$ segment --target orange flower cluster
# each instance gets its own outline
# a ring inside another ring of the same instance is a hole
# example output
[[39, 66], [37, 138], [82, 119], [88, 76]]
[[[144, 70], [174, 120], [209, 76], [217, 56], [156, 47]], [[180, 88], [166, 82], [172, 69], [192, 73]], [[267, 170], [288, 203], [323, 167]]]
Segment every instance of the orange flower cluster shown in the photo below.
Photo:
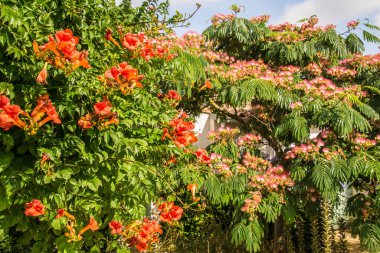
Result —
[[128, 240], [130, 247], [135, 247], [139, 252], [147, 251], [150, 245], [155, 243], [159, 241], [158, 235], [162, 233], [161, 227], [157, 220], [150, 220], [145, 217], [143, 221], [135, 221], [130, 225], [125, 228], [124, 235]]
[[180, 95], [178, 94], [179, 93], [173, 90], [169, 90], [167, 94], [164, 97], [169, 100], [173, 100], [180, 101], [182, 99]]
[[207, 151], [203, 149], [198, 148], [195, 153], [195, 154], [197, 157], [200, 163], [209, 164], [211, 162], [211, 158], [208, 155]]
[[109, 227], [111, 230], [111, 234], [113, 235], [118, 234], [122, 234], [123, 232], [123, 226], [121, 222], [113, 220], [109, 223]]
[[[45, 94], [38, 99], [38, 103], [37, 105], [31, 113], [32, 121], [33, 122], [38, 124], [38, 128], [50, 121], [52, 121], [57, 124], [61, 124], [61, 121], [55, 107], [52, 104], [51, 100], [49, 99], [49, 95]], [[43, 119], [42, 119], [45, 115], [47, 116]]]
[[143, 87], [140, 81], [144, 76], [138, 74], [138, 70], [133, 68], [127, 62], [123, 62], [116, 66], [115, 66], [105, 72], [104, 76], [97, 77], [103, 82], [110, 87], [118, 86], [120, 90], [123, 94], [126, 94], [132, 90], [136, 87], [141, 88]]
[[62, 217], [67, 217], [68, 219], [67, 223], [66, 228], [69, 232], [66, 232], [65, 235], [69, 239], [68, 242], [74, 242], [79, 241], [83, 238], [82, 235], [88, 230], [92, 230], [93, 232], [99, 229], [99, 227], [97, 221], [92, 217], [90, 218], [90, 222], [77, 234], [75, 229], [76, 225], [76, 219], [74, 216], [63, 209], [59, 209], [55, 218], [56, 219], [58, 219]]
[[[37, 42], [33, 41], [33, 47], [36, 55], [44, 59], [48, 63], [54, 67], [62, 69], [66, 69], [68, 64], [70, 65], [69, 74], [78, 68], [78, 67], [91, 68], [86, 58], [87, 58], [88, 52], [84, 51], [77, 51], [76, 46], [79, 42], [79, 37], [73, 36], [73, 32], [69, 29], [64, 29], [66, 30], [56, 32], [55, 36], [49, 35], [49, 42], [41, 46], [38, 46]], [[47, 63], [44, 67], [38, 76], [36, 81], [40, 83], [46, 83], [47, 73]]]
[[25, 204], [26, 208], [24, 212], [25, 215], [28, 216], [34, 216], [32, 217], [43, 215], [45, 210], [44, 211], [44, 206], [41, 202], [40, 200], [34, 199], [33, 201]]
[[[42, 96], [38, 99], [38, 103], [30, 115], [24, 111], [20, 109], [20, 107], [16, 105], [11, 105], [9, 100], [6, 96], [0, 95], [0, 127], [7, 131], [14, 126], [18, 126], [20, 128], [28, 130], [29, 134], [34, 135], [37, 129], [42, 126], [48, 122], [52, 121], [57, 124], [62, 124], [59, 116], [48, 95], [47, 94]], [[24, 117], [29, 118], [29, 124], [27, 124], [19, 118], [19, 115], [26, 116]]]
[[174, 90], [170, 90], [165, 94], [164, 95], [161, 91], [157, 96], [158, 98], [169, 102], [171, 106], [175, 107], [176, 106], [180, 103], [179, 102], [182, 98], [178, 93], [178, 92]]
[[183, 113], [181, 117], [171, 120], [169, 124], [170, 128], [170, 131], [167, 127], [163, 129], [164, 134], [163, 132], [162, 140], [165, 140], [166, 137], [174, 141], [174, 142], [178, 147], [182, 148], [187, 146], [197, 141], [197, 138], [194, 133], [193, 130], [195, 128], [194, 123], [190, 121], [191, 122], [184, 121], [184, 119], [188, 118], [187, 114]]
[[[108, 224], [112, 235], [121, 235], [119, 239], [128, 241], [129, 247], [135, 247], [138, 251], [143, 252], [147, 251], [150, 245], [159, 241], [159, 234], [163, 233], [158, 220], [152, 220], [145, 218], [142, 220], [135, 221], [126, 227], [119, 221], [113, 220]], [[66, 211], [66, 210], [62, 208], [57, 210], [57, 213], [54, 219], [59, 219], [63, 217], [67, 218], [66, 229], [69, 231], [64, 234], [68, 239], [68, 242], [77, 242], [83, 239], [83, 234], [89, 230], [95, 231], [99, 229], [98, 222], [91, 216], [89, 223], [78, 232], [75, 216]], [[175, 206], [173, 202], [164, 202], [159, 206], [160, 220], [166, 222], [170, 223], [175, 220], [179, 220], [182, 216], [183, 210], [180, 206]], [[35, 199], [31, 202], [25, 204], [25, 215], [34, 217], [43, 215], [45, 212], [45, 208], [40, 200]]]
[[117, 113], [115, 112], [111, 112], [112, 108], [112, 105], [108, 98], [104, 96], [102, 101], [95, 104], [94, 107], [94, 114], [89, 113], [79, 119], [78, 122], [79, 127], [83, 129], [87, 129], [91, 128], [97, 124], [99, 129], [102, 129], [112, 124], [117, 124], [119, 121], [117, 117]]
[[121, 42], [123, 47], [126, 48], [131, 51], [138, 49], [138, 47], [143, 46], [143, 44], [147, 42], [148, 40], [145, 34], [143, 33], [134, 34], [130, 33], [126, 33], [121, 39]]
[[161, 204], [158, 209], [160, 213], [160, 215], [159, 217], [161, 221], [170, 223], [175, 220], [177, 221], [181, 219], [183, 213], [183, 209], [181, 207], [177, 206], [174, 205], [174, 202], [165, 202]]
[[[123, 47], [137, 54], [141, 57], [148, 61], [152, 58], [164, 58], [167, 60], [173, 59], [173, 55], [170, 52], [168, 44], [162, 43], [158, 40], [151, 40], [143, 33], [139, 33], [135, 34], [131, 33], [127, 33], [124, 35], [119, 31], [121, 37], [120, 41], [122, 46]], [[112, 31], [108, 29], [106, 33], [105, 39], [110, 41], [117, 46], [120, 47], [120, 45], [112, 36]]]
[[19, 127], [20, 128], [26, 128], [26, 124], [19, 117], [19, 115], [27, 116], [27, 113], [22, 110], [19, 106], [15, 105], [11, 105], [10, 102], [9, 98], [3, 95], [0, 95], [0, 128], [5, 129], [3, 130], [7, 131], [13, 127], [14, 125]]

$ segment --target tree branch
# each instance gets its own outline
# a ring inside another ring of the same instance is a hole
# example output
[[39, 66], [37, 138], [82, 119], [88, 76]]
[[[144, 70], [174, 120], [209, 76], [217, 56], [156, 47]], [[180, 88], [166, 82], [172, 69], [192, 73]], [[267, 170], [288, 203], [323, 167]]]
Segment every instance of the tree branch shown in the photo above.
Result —
[[244, 125], [246, 125], [246, 121], [239, 117], [238, 115], [234, 114], [231, 113], [226, 110], [218, 105], [213, 99], [209, 98], [209, 101], [211, 105], [214, 109], [231, 118], [236, 120]]
[[251, 129], [256, 131], [266, 139], [268, 143], [268, 145], [272, 147], [275, 151], [277, 156], [280, 158], [284, 155], [284, 150], [283, 152], [282, 146], [278, 139], [274, 137], [272, 128], [266, 123], [254, 116], [249, 119], [250, 120], [245, 120], [238, 116], [237, 113], [233, 114], [228, 111], [224, 108], [220, 106], [211, 98], [209, 98], [209, 101], [212, 107], [217, 111], [237, 121], [243, 125], [246, 129]]
[[[201, 7], [201, 4], [197, 3], [196, 4], [196, 9], [187, 17], [183, 18], [183, 19], [170, 22], [166, 21], [167, 20], [155, 21], [157, 22], [151, 21], [147, 21], [132, 23], [126, 25], [128, 26], [133, 26], [147, 24], [159, 24], [164, 25], [162, 24], [179, 23], [183, 23], [187, 21], [193, 17], [198, 11]], [[175, 27], [174, 25], [170, 28], [174, 28]]]

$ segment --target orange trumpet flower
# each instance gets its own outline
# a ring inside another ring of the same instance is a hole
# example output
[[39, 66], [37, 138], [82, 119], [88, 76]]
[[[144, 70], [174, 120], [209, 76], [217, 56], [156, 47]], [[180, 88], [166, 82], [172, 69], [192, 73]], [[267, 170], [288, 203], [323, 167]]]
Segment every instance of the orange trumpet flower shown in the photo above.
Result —
[[61, 124], [61, 119], [60, 121], [59, 116], [55, 108], [52, 104], [50, 100], [49, 100], [47, 105], [45, 107], [45, 112], [47, 113], [47, 117], [40, 122], [38, 124], [39, 128], [40, 127], [46, 123], [50, 121], [52, 121], [57, 124]]
[[41, 202], [40, 200], [34, 199], [33, 201], [25, 204], [26, 208], [24, 212], [26, 216], [38, 216], [43, 215], [45, 211], [44, 206]]
[[119, 120], [116, 116], [115, 114], [113, 117], [112, 115], [112, 118], [108, 120], [108, 121], [104, 123], [104, 127], [105, 127], [112, 124], [118, 124], [119, 122]]
[[210, 81], [208, 80], [207, 79], [205, 83], [200, 89], [200, 90], [209, 89], [213, 88], [212, 87], [212, 85]]
[[36, 82], [42, 84], [46, 84], [47, 82], [46, 83], [47, 75], [47, 64], [46, 62], [43, 68], [38, 75], [36, 79]]
[[59, 209], [57, 212], [57, 214], [55, 218], [56, 219], [58, 219], [64, 216], [71, 220], [75, 221], [75, 217], [63, 209]]
[[191, 184], [190, 183], [187, 187], [187, 189], [191, 192], [193, 201], [197, 202], [198, 200], [199, 202], [199, 198], [195, 198], [196, 188], [197, 190], [197, 184], [195, 183]]
[[24, 122], [18, 118], [19, 114], [26, 116], [27, 116], [26, 112], [23, 111], [19, 106], [15, 105], [5, 105], [0, 113], [0, 128], [2, 128], [6, 131], [8, 130], [14, 125], [18, 126], [20, 128], [25, 128], [26, 126], [25, 122]]
[[49, 95], [48, 94], [42, 95], [44, 96], [39, 97], [37, 101], [38, 103], [34, 109], [31, 114], [31, 118], [32, 117], [34, 122], [36, 122], [38, 121], [44, 116], [45, 112], [44, 108], [48, 103], [49, 99]]
[[110, 41], [117, 46], [120, 47], [119, 43], [112, 37], [112, 31], [108, 29], [106, 31], [106, 37], [105, 35], [106, 40], [109, 40]]
[[97, 221], [92, 217], [91, 216], [89, 224], [85, 227], [79, 232], [79, 236], [83, 234], [85, 232], [90, 229], [93, 231], [95, 231], [99, 229], [99, 227]]
[[78, 124], [80, 128], [84, 129], [88, 129], [92, 127], [93, 126], [92, 119], [92, 115], [88, 113], [84, 116], [83, 116], [78, 120]]

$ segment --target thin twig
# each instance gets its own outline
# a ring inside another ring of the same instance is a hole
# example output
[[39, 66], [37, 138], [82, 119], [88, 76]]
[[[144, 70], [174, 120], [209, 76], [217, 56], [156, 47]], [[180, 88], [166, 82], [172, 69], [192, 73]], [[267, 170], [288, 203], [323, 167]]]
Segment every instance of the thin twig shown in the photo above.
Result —
[[[134, 23], [127, 24], [126, 26], [133, 26], [147, 24], [169, 24], [169, 22], [165, 20], [160, 20], [162, 21], [153, 22], [155, 21], [146, 21]], [[173, 23], [183, 23], [189, 20], [190, 19], [197, 13], [201, 6], [201, 4], [197, 3], [196, 4], [196, 8], [189, 16], [182, 19], [181, 20], [173, 21]], [[174, 29], [174, 26], [173, 27]]]

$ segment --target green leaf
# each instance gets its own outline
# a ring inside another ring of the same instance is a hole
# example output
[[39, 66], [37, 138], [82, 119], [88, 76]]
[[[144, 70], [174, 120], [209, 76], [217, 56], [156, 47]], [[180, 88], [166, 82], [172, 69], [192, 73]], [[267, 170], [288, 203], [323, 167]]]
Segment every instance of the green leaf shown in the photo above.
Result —
[[7, 167], [8, 168], [12, 161], [14, 157], [14, 154], [12, 152], [0, 151], [0, 172], [4, 171]]
[[44, 244], [44, 242], [42, 241], [38, 241], [34, 243], [32, 249], [32, 253], [40, 253], [44, 251], [42, 251]]
[[363, 30], [363, 37], [365, 41], [366, 39], [366, 41], [378, 44], [380, 43], [380, 39], [376, 36], [372, 34], [365, 30]]
[[65, 228], [66, 224], [66, 218], [62, 217], [63, 218], [55, 219], [51, 222], [51, 224], [52, 228], [56, 230], [63, 230], [61, 229]]
[[17, 231], [25, 232], [28, 228], [29, 227], [27, 222], [23, 221], [21, 221], [21, 222], [17, 224], [16, 228], [16, 232]]
[[380, 27], [378, 26], [367, 23], [363, 23], [364, 27], [365, 25], [366, 27], [371, 29], [374, 30], [380, 31]]

